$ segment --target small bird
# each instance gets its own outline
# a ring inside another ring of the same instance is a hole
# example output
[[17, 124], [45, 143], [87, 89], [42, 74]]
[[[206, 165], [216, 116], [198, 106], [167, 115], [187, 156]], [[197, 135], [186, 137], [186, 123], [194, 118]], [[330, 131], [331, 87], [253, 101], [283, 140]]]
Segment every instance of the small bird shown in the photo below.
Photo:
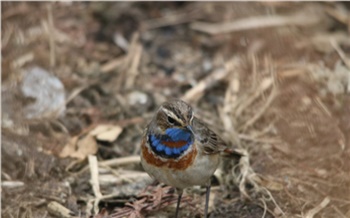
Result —
[[179, 207], [183, 191], [185, 188], [197, 185], [202, 185], [206, 186], [206, 196], [204, 217], [208, 216], [208, 206], [210, 191], [210, 178], [214, 173], [218, 166], [220, 161], [220, 155], [238, 157], [242, 154], [229, 149], [223, 141], [201, 121], [194, 116], [192, 107], [181, 100], [172, 100], [161, 105], [145, 130], [141, 144], [141, 163], [145, 171], [152, 177], [162, 183], [175, 187], [178, 193], [178, 197], [175, 217], [177, 218], [179, 213]]

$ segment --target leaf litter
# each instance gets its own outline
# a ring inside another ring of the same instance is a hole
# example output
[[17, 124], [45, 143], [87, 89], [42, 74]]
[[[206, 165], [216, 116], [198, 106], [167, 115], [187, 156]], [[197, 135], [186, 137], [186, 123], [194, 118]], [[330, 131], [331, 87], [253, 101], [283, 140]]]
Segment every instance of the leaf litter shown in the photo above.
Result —
[[[154, 185], [139, 164], [140, 140], [145, 126], [160, 103], [174, 97], [187, 100], [195, 109], [197, 115], [222, 136], [229, 145], [247, 154], [237, 162], [225, 159], [213, 178], [211, 217], [350, 217], [349, 170], [350, 148], [350, 102], [349, 95], [350, 85], [348, 21], [350, 7], [342, 2], [321, 3], [315, 2], [236, 2], [232, 3], [150, 2], [87, 3], [77, 2], [3, 2], [2, 7], [2, 182], [2, 216], [7, 217], [170, 217], [173, 213], [177, 196], [172, 188], [161, 184]], [[58, 110], [34, 110], [37, 120], [26, 117], [25, 105], [38, 104], [42, 101], [26, 97], [20, 90], [24, 69], [35, 65], [57, 79], [64, 85], [65, 105], [48, 97], [48, 109], [60, 103]], [[186, 191], [182, 204], [182, 217], [202, 216], [205, 191], [198, 186]]]

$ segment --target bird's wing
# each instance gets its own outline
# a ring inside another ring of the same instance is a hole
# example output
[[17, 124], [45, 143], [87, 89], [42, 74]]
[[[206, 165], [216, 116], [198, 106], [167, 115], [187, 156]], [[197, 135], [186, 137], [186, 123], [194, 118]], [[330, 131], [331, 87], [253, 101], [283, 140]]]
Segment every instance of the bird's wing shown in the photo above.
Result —
[[227, 147], [226, 143], [214, 132], [207, 127], [204, 123], [195, 117], [194, 116], [192, 123], [192, 127], [195, 134], [195, 137], [198, 144], [203, 149], [204, 153], [209, 154], [214, 154], [225, 151]]

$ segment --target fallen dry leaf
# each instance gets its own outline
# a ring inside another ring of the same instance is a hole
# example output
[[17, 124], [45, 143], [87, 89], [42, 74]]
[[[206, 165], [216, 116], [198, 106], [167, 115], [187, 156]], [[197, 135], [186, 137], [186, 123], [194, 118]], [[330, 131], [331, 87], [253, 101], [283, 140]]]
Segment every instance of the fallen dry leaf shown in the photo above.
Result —
[[123, 129], [122, 127], [115, 125], [102, 124], [94, 128], [90, 133], [90, 135], [95, 136], [97, 140], [111, 142], [115, 141], [118, 137], [122, 131]]
[[73, 137], [66, 145], [63, 149], [59, 156], [62, 158], [69, 157], [77, 158], [82, 160], [86, 158], [87, 156], [91, 154], [95, 154], [98, 150], [97, 145], [95, 138], [90, 134], [88, 134], [82, 137]]
[[83, 136], [77, 136], [72, 138], [66, 145], [62, 150], [59, 156], [62, 158], [69, 157], [77, 158], [82, 160], [86, 158], [89, 154], [96, 154], [97, 150], [98, 150], [97, 145], [96, 139], [102, 141], [106, 141], [111, 142], [115, 141], [120, 134], [122, 132], [123, 128], [119, 126], [107, 124], [101, 124], [95, 128], [87, 134]]

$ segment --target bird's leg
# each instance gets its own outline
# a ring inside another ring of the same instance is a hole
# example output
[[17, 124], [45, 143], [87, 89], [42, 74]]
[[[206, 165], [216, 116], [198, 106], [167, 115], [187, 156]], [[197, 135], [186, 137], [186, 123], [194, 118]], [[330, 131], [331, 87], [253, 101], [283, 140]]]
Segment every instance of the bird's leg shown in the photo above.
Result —
[[177, 205], [176, 210], [175, 218], [178, 218], [179, 208], [183, 192], [183, 190], [181, 189], [177, 189], [178, 195]]
[[159, 181], [154, 179], [150, 185], [153, 186], [157, 186], [159, 183]]
[[206, 188], [206, 193], [205, 208], [205, 212], [204, 217], [207, 218], [208, 216], [208, 209], [209, 199], [210, 193], [211, 183], [209, 182]]

